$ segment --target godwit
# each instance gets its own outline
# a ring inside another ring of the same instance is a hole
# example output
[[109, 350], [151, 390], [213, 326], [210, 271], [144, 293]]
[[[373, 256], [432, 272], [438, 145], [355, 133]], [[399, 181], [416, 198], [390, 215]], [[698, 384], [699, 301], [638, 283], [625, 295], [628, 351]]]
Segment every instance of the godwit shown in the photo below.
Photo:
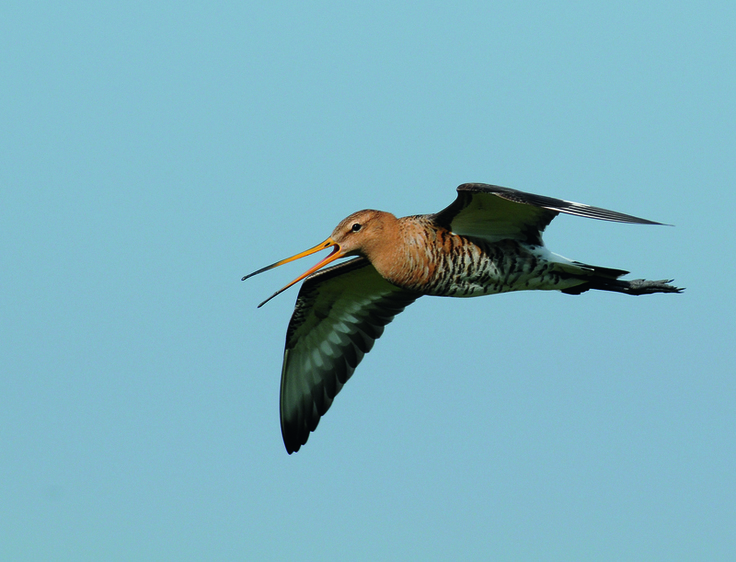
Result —
[[[576, 295], [593, 288], [633, 295], [682, 292], [667, 281], [619, 280], [628, 271], [588, 265], [552, 253], [543, 245], [542, 232], [558, 212], [616, 222], [659, 225], [663, 224], [612, 211], [492, 185], [460, 184], [456, 201], [439, 213], [398, 218], [388, 212], [361, 210], [341, 221], [328, 239], [312, 248], [247, 275], [242, 280], [289, 262], [333, 246], [332, 253], [258, 306], [305, 278], [287, 332], [281, 382], [280, 405], [282, 435], [289, 454], [303, 445], [363, 357], [396, 315], [422, 295], [469, 297], [519, 290], [555, 290]], [[348, 256], [358, 257], [316, 273], [332, 261]]]

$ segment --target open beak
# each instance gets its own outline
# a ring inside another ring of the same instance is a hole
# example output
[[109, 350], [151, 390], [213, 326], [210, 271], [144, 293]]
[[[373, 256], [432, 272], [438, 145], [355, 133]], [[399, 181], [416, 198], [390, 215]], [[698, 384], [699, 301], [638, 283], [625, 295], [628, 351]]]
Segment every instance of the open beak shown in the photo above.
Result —
[[243, 277], [243, 281], [251, 277], [284, 264], [307, 256], [330, 247], [334, 247], [333, 251], [321, 261], [258, 305], [258, 309], [267, 302], [287, 289], [333, 261], [343, 256], [340, 245], [331, 238], [328, 238], [323, 242], [311, 248], [293, 256], [279, 261], [256, 271]]

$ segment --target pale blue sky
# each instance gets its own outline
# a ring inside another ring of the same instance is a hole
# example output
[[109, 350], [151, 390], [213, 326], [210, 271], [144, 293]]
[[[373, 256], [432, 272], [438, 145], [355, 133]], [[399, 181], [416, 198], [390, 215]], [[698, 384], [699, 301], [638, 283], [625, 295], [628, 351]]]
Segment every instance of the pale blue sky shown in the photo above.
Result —
[[[733, 216], [736, 205], [736, 4], [729, 2], [528, 3], [253, 2], [9, 2], [0, 6], [0, 343], [0, 559], [29, 561], [340, 560], [736, 560], [736, 323]], [[344, 216], [365, 207], [403, 215], [437, 211], [453, 201], [458, 183], [484, 181], [596, 205], [677, 225], [645, 228], [560, 216], [548, 229], [546, 241], [555, 253], [654, 279], [673, 277], [686, 293], [633, 298], [615, 294], [520, 293], [476, 299], [422, 298], [389, 326], [300, 453], [286, 455], [279, 430], [278, 395], [284, 336], [297, 288], [256, 309], [257, 304], [318, 260], [313, 257], [240, 283], [240, 276], [322, 241]]]

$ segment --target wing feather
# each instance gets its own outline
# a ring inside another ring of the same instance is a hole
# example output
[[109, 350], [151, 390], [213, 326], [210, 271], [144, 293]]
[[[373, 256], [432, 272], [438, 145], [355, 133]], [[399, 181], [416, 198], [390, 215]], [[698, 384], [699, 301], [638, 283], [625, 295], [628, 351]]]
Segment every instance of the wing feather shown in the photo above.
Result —
[[531, 244], [541, 244], [541, 235], [545, 228], [557, 214], [563, 213], [602, 220], [628, 223], [658, 225], [663, 224], [657, 222], [597, 207], [524, 192], [508, 188], [485, 184], [461, 184], [457, 189], [458, 197], [452, 204], [432, 217], [436, 223], [459, 234], [482, 238], [493, 242], [504, 239], [515, 239]]
[[314, 274], [305, 280], [300, 290], [295, 309], [287, 331], [286, 344], [282, 374], [280, 406], [282, 434], [288, 453], [296, 452], [307, 441], [310, 432], [315, 430], [321, 417], [330, 407], [334, 398], [350, 377], [359, 363], [383, 332], [385, 325], [421, 295], [397, 287], [384, 280], [366, 259], [358, 258]]

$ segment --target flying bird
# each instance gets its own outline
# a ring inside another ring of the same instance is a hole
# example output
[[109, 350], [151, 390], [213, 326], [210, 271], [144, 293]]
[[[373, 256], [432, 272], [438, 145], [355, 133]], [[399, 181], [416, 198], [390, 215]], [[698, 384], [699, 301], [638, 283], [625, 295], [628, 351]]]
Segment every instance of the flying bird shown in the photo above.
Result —
[[[557, 290], [574, 296], [593, 289], [636, 295], [659, 293], [678, 293], [684, 290], [668, 284], [673, 280], [621, 280], [628, 271], [584, 264], [550, 252], [542, 241], [543, 230], [560, 213], [616, 222], [656, 225], [660, 223], [604, 209], [487, 184], [469, 183], [458, 186], [456, 201], [438, 213], [397, 218], [390, 213], [364, 209], [345, 218], [325, 241], [305, 251], [244, 276], [243, 280], [278, 266], [332, 247], [328, 256], [258, 306], [304, 279], [287, 331], [280, 390], [280, 415], [283, 440], [289, 454], [301, 449], [363, 357], [397, 314], [422, 295], [470, 297], [520, 290]], [[336, 259], [351, 256], [355, 258], [322, 270]]]

